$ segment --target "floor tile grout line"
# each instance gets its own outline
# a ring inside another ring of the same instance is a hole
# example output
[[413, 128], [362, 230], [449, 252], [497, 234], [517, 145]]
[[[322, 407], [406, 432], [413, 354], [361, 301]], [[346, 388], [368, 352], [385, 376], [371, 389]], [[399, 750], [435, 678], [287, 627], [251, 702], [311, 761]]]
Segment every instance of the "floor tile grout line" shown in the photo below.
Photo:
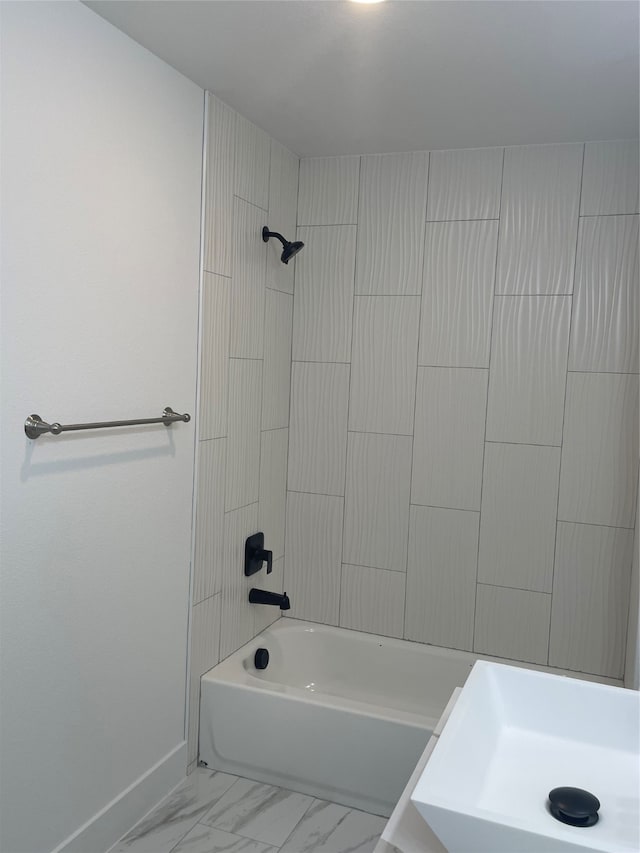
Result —
[[316, 803], [322, 801], [318, 798], [312, 796], [312, 800], [308, 807], [290, 832], [280, 846], [279, 850], [280, 849], [285, 846], [292, 836], [305, 817], [314, 805]]

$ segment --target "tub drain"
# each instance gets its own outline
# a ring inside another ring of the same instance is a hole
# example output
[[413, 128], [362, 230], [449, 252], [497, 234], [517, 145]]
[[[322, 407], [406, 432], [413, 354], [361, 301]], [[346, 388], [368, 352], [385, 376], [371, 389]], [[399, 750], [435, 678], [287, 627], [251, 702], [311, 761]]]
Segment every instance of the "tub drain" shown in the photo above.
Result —
[[598, 811], [601, 802], [591, 793], [582, 789], [571, 787], [560, 787], [552, 790], [549, 794], [549, 810], [552, 816], [563, 823], [577, 827], [589, 827], [595, 825], [599, 819]]

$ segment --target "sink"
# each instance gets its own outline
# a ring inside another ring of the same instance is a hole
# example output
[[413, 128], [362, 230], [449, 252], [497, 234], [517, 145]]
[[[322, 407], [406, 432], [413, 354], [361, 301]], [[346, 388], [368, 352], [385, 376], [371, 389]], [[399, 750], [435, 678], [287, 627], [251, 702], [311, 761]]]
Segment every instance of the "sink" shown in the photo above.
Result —
[[[640, 695], [635, 691], [484, 661], [477, 661], [466, 683], [411, 797], [416, 808], [450, 853], [562, 853], [566, 851], [599, 851], [603, 853], [622, 853], [640, 850]], [[587, 790], [600, 800], [599, 821], [592, 827], [569, 826], [553, 817], [547, 807], [549, 791], [566, 786]]]

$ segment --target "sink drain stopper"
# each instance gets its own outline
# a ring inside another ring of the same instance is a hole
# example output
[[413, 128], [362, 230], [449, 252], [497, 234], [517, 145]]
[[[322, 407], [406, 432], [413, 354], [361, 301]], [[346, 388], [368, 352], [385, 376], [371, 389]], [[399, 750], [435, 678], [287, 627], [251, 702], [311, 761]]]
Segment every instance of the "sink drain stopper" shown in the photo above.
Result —
[[549, 792], [549, 810], [554, 818], [566, 824], [577, 827], [589, 827], [595, 825], [599, 819], [598, 811], [601, 802], [591, 793], [583, 789], [571, 787], [558, 787]]

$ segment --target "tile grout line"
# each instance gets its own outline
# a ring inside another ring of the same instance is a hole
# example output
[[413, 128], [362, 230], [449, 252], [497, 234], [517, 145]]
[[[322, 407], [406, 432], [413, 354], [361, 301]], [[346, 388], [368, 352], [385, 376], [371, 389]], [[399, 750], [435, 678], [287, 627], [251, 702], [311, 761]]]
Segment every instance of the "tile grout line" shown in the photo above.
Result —
[[561, 445], [545, 444], [529, 442], [499, 441], [501, 440], [489, 440], [485, 439], [485, 444], [494, 444], [514, 446], [529, 447], [552, 447], [557, 449], [561, 447]]
[[523, 587], [509, 586], [505, 584], [487, 583], [489, 582], [480, 581], [477, 586], [484, 586], [499, 589], [506, 589], [531, 593], [535, 595], [544, 595], [551, 596], [553, 593], [542, 590], [536, 590]]
[[[406, 529], [406, 550], [404, 572], [405, 577], [404, 592], [404, 601], [402, 615], [402, 625], [401, 638], [406, 638], [407, 607], [409, 556], [409, 549], [411, 537], [411, 524], [413, 489], [413, 480], [418, 386], [420, 368], [419, 361], [422, 326], [422, 316], [425, 282], [426, 245], [428, 222], [424, 221], [421, 234], [422, 240], [422, 261], [420, 273], [420, 288], [418, 312], [418, 327], [417, 331], [413, 412], [411, 440], [411, 457], [409, 475], [409, 498]], [[426, 213], [428, 209], [429, 197], [429, 187], [431, 175], [431, 154], [430, 150], [427, 154], [427, 172], [424, 208]]]
[[[231, 390], [230, 385], [231, 353], [231, 324], [233, 289], [233, 285], [235, 270], [234, 245], [236, 232], [236, 214], [233, 190], [235, 182], [236, 148], [237, 139], [235, 113], [229, 135], [232, 139], [231, 152], [231, 191], [226, 201], [227, 208], [230, 212], [231, 223], [230, 232], [229, 263], [230, 275], [228, 281], [229, 292], [227, 302], [227, 342], [226, 364], [225, 427], [224, 467], [225, 472], [222, 504], [221, 547], [222, 558], [221, 563], [221, 586], [220, 609], [218, 629], [218, 662], [220, 662], [223, 636], [222, 631], [223, 618], [225, 600], [224, 599], [226, 568], [226, 525], [225, 521], [226, 513], [227, 486], [229, 471], [229, 451], [230, 441], [229, 420], [230, 398]], [[198, 738], [197, 761], [200, 760], [199, 748], [200, 710], [199, 706], [198, 711]]]
[[[190, 759], [189, 742], [194, 733], [190, 732], [191, 704], [191, 688], [194, 636], [194, 619], [195, 595], [198, 570], [198, 496], [200, 480], [201, 447], [200, 434], [202, 427], [203, 388], [205, 276], [205, 260], [209, 241], [207, 233], [207, 195], [210, 104], [208, 94], [205, 90], [203, 97], [202, 158], [202, 169], [200, 195], [200, 229], [198, 303], [196, 327], [196, 378], [194, 423], [193, 475], [191, 502], [192, 509], [191, 528], [189, 586], [188, 598], [187, 637], [185, 668], [185, 697], [183, 727], [187, 748], [187, 763]], [[196, 736], [199, 741], [199, 706], [196, 725]], [[195, 762], [198, 758], [198, 743], [196, 743]]]
[[573, 322], [575, 306], [575, 292], [577, 272], [578, 250], [581, 235], [580, 214], [584, 173], [584, 166], [586, 145], [583, 143], [580, 183], [578, 198], [578, 218], [576, 230], [574, 257], [574, 266], [572, 280], [571, 308], [569, 320], [569, 329], [567, 339], [567, 369], [565, 375], [565, 384], [563, 406], [560, 453], [558, 468], [556, 512], [554, 546], [551, 579], [551, 585], [552, 595], [550, 603], [547, 645], [547, 666], [551, 657], [551, 643], [553, 608], [553, 592], [555, 580], [559, 524], [559, 509], [563, 451], [565, 438], [564, 433], [566, 418], [567, 397], [568, 393], [569, 365], [571, 354], [571, 339], [573, 328]]
[[357, 268], [358, 264], [358, 247], [360, 231], [360, 215], [362, 172], [362, 155], [358, 159], [358, 175], [356, 209], [356, 224], [352, 283], [353, 287], [352, 294], [352, 311], [350, 345], [349, 375], [346, 420], [345, 457], [344, 485], [343, 490], [344, 494], [342, 504], [342, 538], [340, 556], [338, 607], [338, 614], [337, 625], [340, 626], [342, 611], [342, 591], [343, 569], [345, 562], [345, 543], [348, 469], [349, 465], [349, 423], [351, 408], [352, 380], [353, 368], [353, 357], [356, 297]]
[[308, 807], [290, 832], [282, 843], [278, 848], [278, 852], [285, 846], [304, 819], [308, 813], [314, 806], [314, 804], [321, 801], [319, 798], [313, 797], [312, 796], [312, 800]]
[[[258, 531], [261, 525], [260, 518], [260, 503], [262, 479], [262, 426], [265, 419], [265, 398], [266, 372], [267, 330], [267, 310], [268, 252], [268, 247], [265, 243], [261, 248], [263, 253], [262, 268], [263, 281], [262, 286], [263, 297], [262, 326], [262, 352], [260, 378], [260, 415], [257, 427], [258, 457], [257, 474], [257, 494], [256, 522]], [[267, 185], [266, 202], [266, 217], [267, 225], [270, 219], [271, 195], [271, 176], [273, 161], [273, 138], [269, 137], [269, 154], [266, 185]], [[248, 642], [260, 633], [256, 628], [256, 621], [258, 617], [258, 611], [254, 608], [249, 608], [249, 614], [251, 618], [251, 636]], [[244, 604], [247, 606], [247, 599]]]
[[297, 223], [297, 228], [333, 228], [342, 227], [357, 226], [358, 222], [348, 222], [344, 223], [323, 223], [317, 224], [301, 223]]
[[502, 217], [503, 213], [502, 207], [506, 148], [502, 148], [502, 164], [499, 197], [498, 224], [498, 231], [496, 242], [494, 269], [494, 280], [491, 309], [491, 323], [489, 331], [487, 373], [486, 405], [485, 410], [484, 438], [482, 446], [482, 460], [480, 486], [480, 506], [478, 518], [478, 540], [476, 554], [476, 571], [473, 621], [471, 643], [471, 650], [475, 651], [476, 639], [476, 631], [479, 578], [479, 561], [481, 534], [482, 508], [487, 439], [487, 427], [488, 419], [491, 357], [495, 316], [496, 291], [498, 280], [498, 270], [500, 246], [500, 240], [503, 229]]
[[[287, 427], [288, 431], [287, 440], [287, 455], [286, 460], [285, 483], [283, 547], [284, 551], [283, 557], [282, 590], [285, 591], [287, 585], [287, 561], [286, 557], [287, 547], [287, 539], [289, 492], [289, 472], [291, 437], [291, 418], [293, 391], [293, 358], [294, 332], [296, 320], [296, 293], [297, 269], [298, 261], [294, 261], [291, 321], [291, 337], [289, 371], [289, 394]], [[300, 205], [300, 190], [301, 158], [298, 156], [297, 173], [296, 202], [295, 219], [296, 224], [295, 235], [297, 240], [299, 235], [298, 213]], [[281, 610], [280, 618], [283, 618]]]
[[562, 519], [558, 517], [556, 522], [566, 524], [577, 524], [590, 527], [602, 527], [607, 529], [620, 530], [635, 530], [635, 526], [628, 527], [617, 525], [605, 524], [598, 522], [585, 522], [573, 521], [565, 519]]
[[579, 219], [590, 218], [629, 216], [630, 217], [639, 215], [637, 211], [633, 213], [621, 213], [599, 214], [579, 214]]
[[499, 217], [474, 217], [476, 218], [453, 219], [431, 219], [427, 218], [425, 221], [426, 224], [441, 224], [459, 222], [499, 222]]

